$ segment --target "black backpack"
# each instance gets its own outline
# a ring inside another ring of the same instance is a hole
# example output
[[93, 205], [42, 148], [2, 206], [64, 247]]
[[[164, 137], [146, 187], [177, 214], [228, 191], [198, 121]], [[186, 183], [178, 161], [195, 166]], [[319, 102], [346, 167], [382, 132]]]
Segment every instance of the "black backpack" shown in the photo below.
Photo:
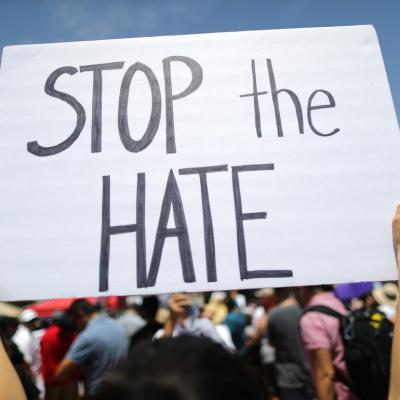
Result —
[[391, 350], [393, 331], [393, 324], [387, 319], [383, 313], [377, 310], [359, 310], [350, 312], [348, 315], [344, 315], [328, 307], [320, 305], [316, 305], [305, 309], [303, 314], [309, 312], [319, 312], [333, 317], [339, 319], [340, 323], [341, 335], [343, 340], [345, 352], [345, 360], [351, 381], [351, 383], [337, 371], [336, 374], [336, 379], [344, 383], [362, 400], [386, 400], [388, 396]]

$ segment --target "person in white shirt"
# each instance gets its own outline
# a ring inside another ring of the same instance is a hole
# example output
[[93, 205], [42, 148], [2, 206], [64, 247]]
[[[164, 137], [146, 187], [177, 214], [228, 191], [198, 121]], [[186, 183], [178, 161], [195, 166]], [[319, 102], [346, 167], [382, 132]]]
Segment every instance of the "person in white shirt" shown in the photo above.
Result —
[[19, 318], [20, 325], [19, 325], [17, 330], [12, 339], [22, 354], [26, 363], [30, 366], [33, 379], [37, 387], [43, 392], [44, 387], [40, 372], [41, 361], [40, 356], [40, 344], [41, 338], [44, 332], [40, 327], [40, 321], [37, 312], [32, 309], [24, 309]]

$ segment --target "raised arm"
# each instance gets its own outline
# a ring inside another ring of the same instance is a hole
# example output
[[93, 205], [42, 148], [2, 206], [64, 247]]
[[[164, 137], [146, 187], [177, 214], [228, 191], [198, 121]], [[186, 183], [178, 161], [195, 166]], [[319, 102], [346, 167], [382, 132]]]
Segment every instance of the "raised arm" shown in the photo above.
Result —
[[[396, 320], [394, 329], [394, 333], [392, 346], [391, 365], [390, 387], [389, 390], [389, 400], [400, 400], [400, 308], [397, 304]], [[395, 251], [397, 266], [400, 272], [400, 204], [397, 208], [392, 224], [393, 234], [393, 242]], [[399, 287], [400, 285], [400, 279], [399, 281]]]
[[187, 315], [187, 310], [192, 304], [190, 296], [184, 293], [176, 293], [172, 294], [168, 302], [170, 311], [170, 315], [164, 325], [164, 330], [163, 337], [172, 337], [173, 335], [176, 324], [181, 320], [183, 320]]
[[20, 381], [17, 375], [13, 366], [10, 361], [3, 344], [3, 343], [0, 337], [0, 399], [5, 400], [26, 400], [26, 397]]

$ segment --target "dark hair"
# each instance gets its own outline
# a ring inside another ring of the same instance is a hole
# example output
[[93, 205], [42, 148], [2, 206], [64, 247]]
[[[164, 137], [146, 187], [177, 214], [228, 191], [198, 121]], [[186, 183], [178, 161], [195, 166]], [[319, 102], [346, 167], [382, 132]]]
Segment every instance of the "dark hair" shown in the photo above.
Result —
[[238, 308], [237, 302], [233, 299], [230, 297], [229, 297], [225, 300], [225, 304], [228, 310], [228, 312], [230, 312]]
[[70, 315], [62, 311], [58, 311], [53, 314], [52, 321], [52, 323], [58, 326], [61, 330], [66, 331], [70, 331], [74, 330], [74, 325]]
[[4, 316], [0, 316], [0, 334], [5, 331], [6, 331], [7, 328], [16, 328], [19, 324], [18, 320], [16, 318]]
[[335, 286], [327, 284], [325, 285], [320, 285], [320, 289], [325, 292], [328, 292], [333, 291], [334, 287]]
[[157, 296], [147, 296], [143, 298], [143, 301], [141, 307], [142, 314], [144, 318], [149, 319], [154, 319], [157, 313], [159, 306], [159, 301]]
[[329, 292], [334, 290], [334, 286], [329, 284], [324, 284], [320, 285], [309, 285], [305, 286], [305, 287], [314, 291], [316, 291]]
[[281, 287], [279, 288], [275, 288], [275, 296], [281, 301], [289, 297], [291, 293], [291, 292], [290, 288], [286, 287]]
[[220, 345], [203, 338], [191, 336], [182, 336], [175, 338], [166, 338], [153, 342], [144, 342], [139, 346], [135, 347], [123, 366], [105, 379], [94, 397], [95, 400], [197, 400], [260, 400], [262, 391], [259, 384], [253, 377], [239, 357], [227, 351]]
[[95, 306], [85, 299], [76, 299], [70, 306], [67, 311], [67, 315], [74, 317], [74, 316], [78, 316], [82, 312], [86, 315], [88, 315], [93, 314], [96, 310]]

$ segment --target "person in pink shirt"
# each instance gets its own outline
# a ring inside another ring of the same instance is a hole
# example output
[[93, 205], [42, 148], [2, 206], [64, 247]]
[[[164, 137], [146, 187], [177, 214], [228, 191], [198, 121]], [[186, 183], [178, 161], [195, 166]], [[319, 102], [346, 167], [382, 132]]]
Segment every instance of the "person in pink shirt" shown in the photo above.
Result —
[[[348, 374], [344, 358], [344, 347], [340, 331], [340, 324], [337, 318], [318, 312], [311, 311], [304, 314], [300, 321], [300, 332], [306, 355], [311, 366], [315, 388], [318, 400], [350, 400], [357, 399], [350, 389], [350, 378]], [[296, 295], [301, 306], [308, 308], [315, 306], [325, 306], [344, 315], [348, 312], [343, 304], [334, 294], [330, 285], [323, 285], [321, 286], [312, 286], [297, 288]]]

